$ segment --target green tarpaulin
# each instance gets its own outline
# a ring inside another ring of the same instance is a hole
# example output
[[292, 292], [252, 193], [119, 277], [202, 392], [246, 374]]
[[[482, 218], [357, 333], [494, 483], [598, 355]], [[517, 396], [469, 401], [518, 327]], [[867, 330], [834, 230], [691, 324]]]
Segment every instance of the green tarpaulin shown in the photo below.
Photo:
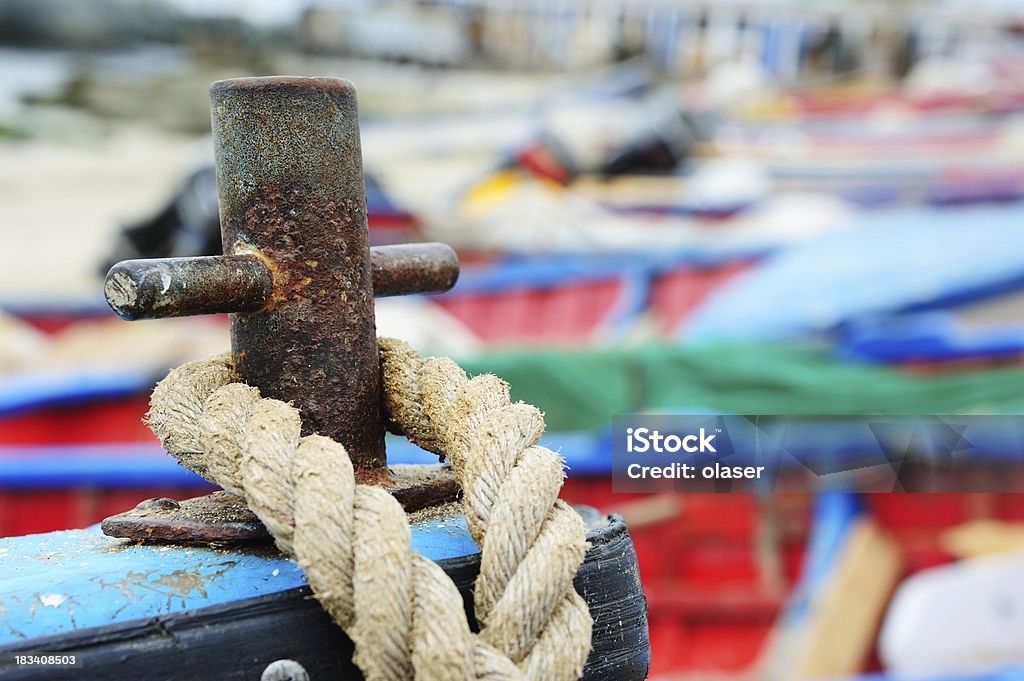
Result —
[[903, 369], [837, 362], [826, 350], [785, 346], [734, 345], [699, 348], [656, 346], [627, 350], [512, 352], [485, 355], [461, 363], [470, 374], [492, 372], [511, 383], [513, 398], [535, 404], [545, 412], [550, 431], [586, 430], [607, 425], [611, 415], [650, 410], [706, 410], [712, 413], [837, 415], [850, 414], [985, 414], [1024, 413], [1024, 368], [1013, 367], [931, 376], [911, 374]]

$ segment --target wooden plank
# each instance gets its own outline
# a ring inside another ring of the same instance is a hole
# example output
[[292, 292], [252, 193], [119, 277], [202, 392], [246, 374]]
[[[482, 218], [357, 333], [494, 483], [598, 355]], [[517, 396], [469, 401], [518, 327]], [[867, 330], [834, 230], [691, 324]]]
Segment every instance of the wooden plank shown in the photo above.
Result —
[[869, 519], [860, 519], [851, 527], [831, 575], [822, 590], [811, 602], [799, 635], [792, 668], [786, 676], [792, 679], [816, 679], [845, 677], [859, 672], [873, 644], [885, 608], [903, 569], [902, 558], [894, 541]]
[[960, 559], [966, 559], [1024, 551], [1024, 524], [990, 520], [979, 520], [959, 525], [945, 531], [940, 535], [940, 544], [946, 551]]

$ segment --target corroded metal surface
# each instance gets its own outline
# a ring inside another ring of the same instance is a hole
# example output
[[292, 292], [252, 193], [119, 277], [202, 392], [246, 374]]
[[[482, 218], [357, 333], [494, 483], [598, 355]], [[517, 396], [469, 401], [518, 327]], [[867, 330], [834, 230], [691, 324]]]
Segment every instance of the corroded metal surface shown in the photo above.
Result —
[[[369, 248], [355, 91], [348, 81], [325, 78], [271, 77], [220, 81], [211, 85], [211, 106], [224, 256], [118, 263], [107, 277], [106, 294], [111, 307], [125, 319], [231, 312], [231, 348], [239, 377], [266, 396], [294, 403], [301, 413], [304, 434], [320, 433], [344, 444], [361, 482], [385, 487], [410, 511], [457, 497], [460, 488], [447, 469], [389, 470], [385, 457], [383, 412], [373, 296], [448, 290], [458, 278], [458, 256], [443, 243]], [[265, 529], [237, 498], [214, 495], [178, 504], [169, 500], [156, 500], [103, 522], [103, 532], [119, 537], [196, 544], [268, 542]]]
[[[108, 536], [163, 543], [193, 545], [230, 546], [270, 544], [273, 540], [266, 528], [241, 498], [223, 491], [178, 502], [167, 498], [150, 499], [142, 502], [133, 509], [107, 518], [101, 524], [102, 532]], [[408, 513], [455, 499], [459, 496], [460, 488], [450, 467], [436, 465], [394, 466], [385, 483], [386, 488], [401, 504]]]
[[394, 296], [417, 293], [447, 291], [455, 285], [459, 272], [458, 256], [449, 245], [436, 243], [405, 244], [374, 247], [370, 249], [373, 290], [376, 297]]
[[295, 403], [302, 413], [304, 432], [325, 434], [344, 444], [361, 476], [376, 477], [384, 473], [386, 465], [364, 187], [355, 91], [348, 81], [324, 78], [271, 77], [218, 81], [211, 86], [211, 106], [223, 243], [226, 254], [258, 252], [273, 269], [274, 294], [266, 307], [255, 313], [231, 315], [232, 346], [239, 375], [267, 396]]
[[123, 261], [115, 265], [107, 275], [104, 291], [107, 302], [116, 314], [126, 320], [149, 318], [159, 318], [227, 312], [250, 312], [262, 308], [271, 296], [273, 283], [270, 270], [258, 257], [251, 255], [216, 256]]
[[454, 500], [460, 496], [461, 489], [450, 467], [437, 465], [397, 465], [390, 468], [391, 485], [388, 490], [401, 504], [407, 512], [417, 511], [428, 506]]
[[107, 518], [102, 522], [101, 529], [107, 536], [180, 544], [213, 545], [269, 544], [273, 539], [264, 526], [239, 497], [222, 491], [179, 502], [169, 499], [152, 499], [141, 502], [132, 510]]
[[[255, 253], [239, 255], [213, 256], [122, 261], [114, 266], [107, 275], [104, 292], [109, 306], [123, 319], [132, 320], [221, 313], [256, 312], [268, 304], [275, 293], [271, 267]], [[372, 247], [370, 251], [372, 288], [375, 298], [418, 293], [438, 293], [452, 289], [459, 275], [458, 259], [453, 249], [441, 243], [410, 244]]]

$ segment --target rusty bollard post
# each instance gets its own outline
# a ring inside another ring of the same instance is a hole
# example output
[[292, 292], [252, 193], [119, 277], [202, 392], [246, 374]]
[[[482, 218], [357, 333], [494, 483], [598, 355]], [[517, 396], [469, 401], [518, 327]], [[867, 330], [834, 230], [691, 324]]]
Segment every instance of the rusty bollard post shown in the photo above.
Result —
[[[391, 487], [407, 506], [422, 506], [456, 491], [452, 480], [403, 481], [390, 474], [385, 455], [381, 389], [374, 317], [374, 296], [443, 291], [452, 287], [458, 275], [458, 257], [444, 244], [416, 244], [369, 248], [364, 186], [355, 90], [348, 81], [328, 78], [270, 77], [218, 81], [211, 86], [211, 108], [224, 256], [127, 261], [114, 266], [106, 278], [105, 293], [111, 308], [126, 320], [230, 312], [232, 354], [241, 378], [266, 396], [292, 402], [301, 412], [305, 432], [328, 435], [346, 446], [361, 482]], [[139, 531], [108, 521], [103, 528], [138, 537]]]

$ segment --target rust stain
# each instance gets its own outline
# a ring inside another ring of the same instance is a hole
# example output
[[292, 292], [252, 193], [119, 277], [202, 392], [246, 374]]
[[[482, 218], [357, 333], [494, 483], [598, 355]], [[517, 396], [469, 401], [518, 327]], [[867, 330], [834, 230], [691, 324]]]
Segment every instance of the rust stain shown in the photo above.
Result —
[[103, 580], [98, 580], [102, 588], [112, 588], [116, 589], [129, 598], [134, 596], [133, 587], [139, 587], [146, 588], [145, 583], [153, 573], [154, 569], [143, 572], [128, 571], [124, 579], [112, 583], [108, 583]]
[[[150, 591], [166, 597], [166, 607], [169, 611], [175, 599], [180, 599], [182, 608], [187, 606], [187, 597], [197, 594], [203, 598], [207, 596], [206, 585], [224, 574], [238, 563], [233, 560], [220, 562], [220, 568], [210, 572], [194, 569], [186, 570], [180, 569], [169, 573], [165, 573], [154, 579], [155, 570], [140, 572], [131, 571], [121, 580], [111, 583], [100, 580], [101, 587], [117, 589], [128, 599], [135, 599], [138, 590]], [[118, 612], [124, 609], [125, 605]]]
[[179, 597], [183, 598], [194, 592], [205, 598], [207, 594], [205, 586], [210, 577], [202, 575], [197, 571], [183, 570], [178, 569], [171, 573], [163, 575], [152, 583], [167, 588], [168, 598]]
[[0, 601], [0, 620], [2, 620], [8, 629], [16, 636], [22, 639], [26, 639], [28, 637], [13, 625], [10, 620], [6, 604], [2, 601]]

